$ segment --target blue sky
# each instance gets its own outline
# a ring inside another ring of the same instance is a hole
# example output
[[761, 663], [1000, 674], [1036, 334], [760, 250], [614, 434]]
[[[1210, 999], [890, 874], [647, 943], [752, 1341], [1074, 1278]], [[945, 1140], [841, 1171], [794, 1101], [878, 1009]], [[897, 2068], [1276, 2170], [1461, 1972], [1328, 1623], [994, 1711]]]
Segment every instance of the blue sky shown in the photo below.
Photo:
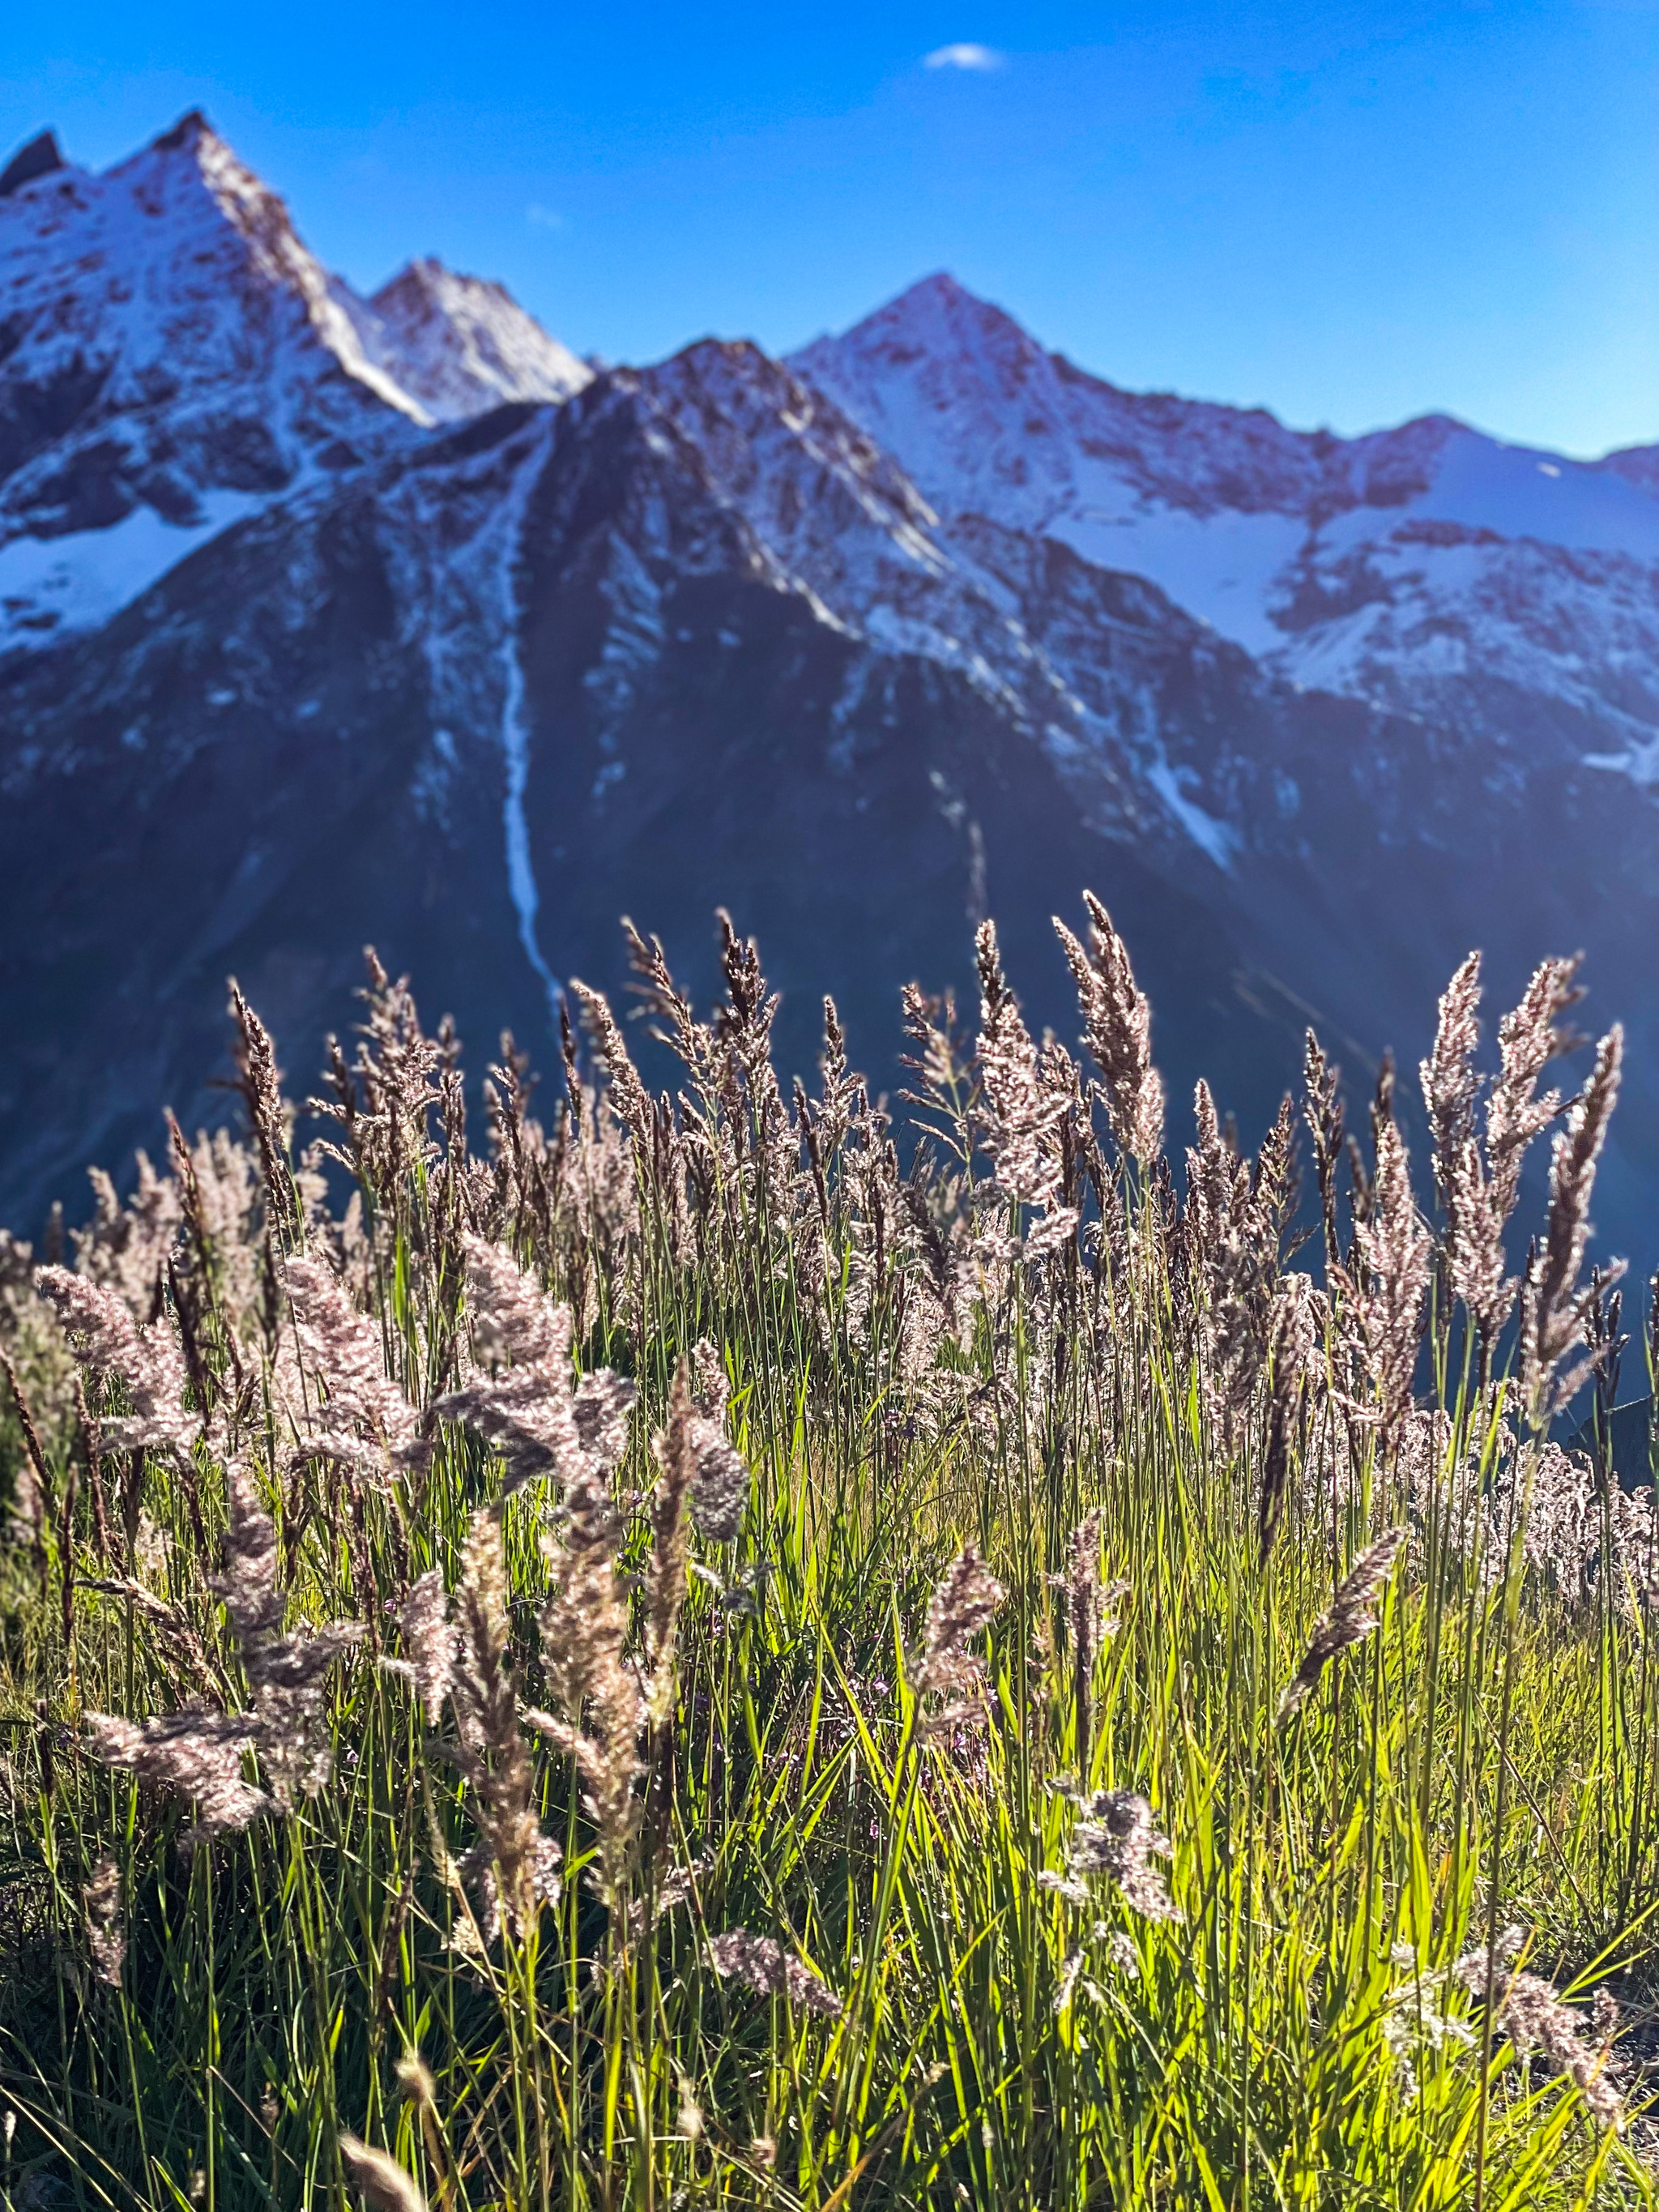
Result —
[[1433, 409], [1508, 437], [1588, 454], [1659, 435], [1659, 0], [1565, 0], [1565, 4], [1243, 7], [1177, 0], [1099, 9], [1045, 0], [899, 0], [836, 8], [457, 5], [206, 0], [82, 0], [76, 7], [10, 9], [0, 48], [0, 141], [9, 147], [50, 122], [75, 160], [106, 166], [197, 104], [289, 204], [302, 234], [324, 259], [366, 288], [421, 251], [503, 282], [568, 344], [617, 360], [650, 360], [711, 331], [783, 349], [850, 321], [931, 270], [945, 266], [1081, 364], [1121, 384], [1267, 406], [1293, 424], [1355, 433]]

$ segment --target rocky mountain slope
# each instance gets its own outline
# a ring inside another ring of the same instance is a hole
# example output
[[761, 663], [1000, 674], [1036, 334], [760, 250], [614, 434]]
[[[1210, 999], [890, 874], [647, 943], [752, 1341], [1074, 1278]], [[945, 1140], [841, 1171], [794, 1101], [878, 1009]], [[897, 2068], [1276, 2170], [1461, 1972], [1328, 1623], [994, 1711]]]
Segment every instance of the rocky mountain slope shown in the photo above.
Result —
[[152, 1139], [163, 1099], [188, 1118], [219, 1111], [223, 975], [234, 969], [296, 1055], [349, 1020], [360, 945], [370, 938], [477, 1042], [509, 1023], [545, 1065], [561, 979], [619, 982], [618, 913], [662, 932], [678, 967], [707, 988], [715, 902], [757, 934], [784, 999], [785, 1054], [810, 1073], [819, 993], [836, 992], [866, 1062], [890, 1067], [900, 981], [969, 985], [972, 920], [994, 910], [1034, 1018], [1075, 1028], [1047, 918], [1090, 883], [1119, 915], [1158, 1012], [1158, 1048], [1177, 1096], [1207, 1068], [1247, 1127], [1270, 1113], [1311, 1013], [1360, 1083], [1385, 1040], [1415, 1053], [1443, 981], [1469, 943], [1488, 947], [1496, 994], [1547, 950], [1586, 945], [1597, 1012], [1632, 1023], [1631, 1087], [1601, 1213], [1642, 1246], [1659, 1186], [1654, 943], [1659, 501], [1632, 455], [1596, 470], [1507, 450], [1441, 421], [1346, 444], [1227, 409], [1117, 392], [1046, 355], [1001, 314], [939, 278], [785, 364], [748, 345], [705, 343], [656, 368], [592, 373], [492, 288], [419, 262], [368, 303], [318, 268], [280, 209], [198, 118], [105, 178], [39, 165], [0, 201], [0, 1216], [29, 1221], [86, 1159]]

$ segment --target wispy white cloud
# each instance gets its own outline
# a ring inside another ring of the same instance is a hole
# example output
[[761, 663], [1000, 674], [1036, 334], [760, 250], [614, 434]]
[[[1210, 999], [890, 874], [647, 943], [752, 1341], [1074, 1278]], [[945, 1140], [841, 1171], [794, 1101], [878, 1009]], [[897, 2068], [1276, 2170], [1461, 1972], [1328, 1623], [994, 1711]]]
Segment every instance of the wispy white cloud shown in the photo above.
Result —
[[958, 41], [940, 46], [924, 56], [924, 66], [930, 70], [954, 70], [981, 72], [994, 71], [1003, 66], [1004, 58], [1000, 52], [979, 43]]
[[566, 228], [566, 219], [562, 214], [537, 203], [532, 203], [526, 209], [526, 219], [532, 227], [558, 232]]

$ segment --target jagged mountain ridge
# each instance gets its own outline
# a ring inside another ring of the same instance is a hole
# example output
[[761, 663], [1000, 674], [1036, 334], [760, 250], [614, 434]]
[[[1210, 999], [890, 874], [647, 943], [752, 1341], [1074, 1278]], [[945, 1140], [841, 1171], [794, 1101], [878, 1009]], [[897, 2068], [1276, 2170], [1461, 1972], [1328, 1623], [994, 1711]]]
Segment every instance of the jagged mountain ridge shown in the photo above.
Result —
[[[222, 975], [234, 968], [295, 1048], [348, 1018], [358, 945], [370, 935], [476, 1037], [508, 1021], [548, 1058], [548, 1008], [558, 977], [619, 981], [615, 916], [663, 929], [680, 964], [710, 982], [705, 915], [717, 899], [758, 932], [786, 994], [785, 1052], [811, 1066], [816, 993], [847, 1000], [856, 1042], [878, 1066], [891, 1048], [896, 982], [968, 981], [970, 920], [988, 905], [1038, 1018], [1069, 1028], [1046, 918], [1087, 880], [1118, 912], [1158, 1009], [1158, 1051], [1178, 1092], [1200, 1067], [1249, 1123], [1291, 1073], [1309, 1008], [1358, 1074], [1387, 1037], [1409, 1052], [1444, 975], [1470, 941], [1493, 951], [1497, 989], [1544, 950], [1587, 942], [1600, 1004], [1635, 1021], [1632, 1093], [1608, 1186], [1622, 1215], [1651, 1202], [1650, 795], [1614, 758], [1606, 724], [1487, 671], [1486, 718], [1450, 717], [1431, 684], [1418, 704], [1302, 683], [1069, 529], [1064, 499], [1033, 514], [1020, 378], [969, 418], [969, 451], [1003, 458], [957, 497], [917, 436], [872, 431], [871, 392], [810, 350], [792, 366], [712, 342], [653, 369], [581, 374], [564, 404], [489, 406], [503, 387], [480, 378], [477, 408], [392, 360], [366, 325], [426, 330], [420, 360], [489, 363], [465, 324], [484, 289], [430, 283], [421, 264], [419, 313], [340, 307], [341, 288], [281, 251], [236, 264], [276, 294], [313, 387], [363, 420], [343, 457], [295, 435], [283, 479], [240, 492], [228, 525], [157, 523], [186, 556], [85, 622], [23, 631], [0, 669], [0, 993], [15, 1042], [0, 1075], [0, 1213], [69, 1191], [76, 1164], [149, 1136], [161, 1098], [205, 1114], [215, 1107]], [[1125, 424], [1142, 423], [1131, 505], [1224, 520], [1410, 516], [1452, 434], [1449, 425], [1364, 441], [1364, 466], [1267, 418], [1117, 394]], [[61, 450], [71, 477], [100, 420], [165, 447], [166, 401], [70, 422]], [[161, 152], [194, 167], [209, 194], [227, 155], [196, 125]], [[58, 532], [72, 567], [123, 526]], [[56, 186], [46, 172], [0, 201], [0, 283], [9, 205]], [[556, 341], [532, 338], [529, 374], [562, 374]], [[1608, 477], [1620, 495], [1641, 499], [1628, 458]]]

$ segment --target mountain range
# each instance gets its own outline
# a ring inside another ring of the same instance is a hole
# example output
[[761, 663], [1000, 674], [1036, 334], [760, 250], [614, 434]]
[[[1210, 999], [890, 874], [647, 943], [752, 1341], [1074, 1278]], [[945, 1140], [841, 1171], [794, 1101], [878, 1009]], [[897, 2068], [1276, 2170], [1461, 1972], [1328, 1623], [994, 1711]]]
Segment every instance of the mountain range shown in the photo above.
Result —
[[711, 339], [644, 368], [581, 362], [494, 285], [419, 259], [366, 300], [308, 253], [283, 205], [196, 113], [105, 174], [73, 167], [45, 134], [0, 174], [0, 1216], [28, 1228], [54, 1196], [75, 1205], [80, 1164], [153, 1142], [164, 1102], [188, 1121], [222, 1112], [224, 976], [234, 970], [307, 1079], [325, 1030], [348, 1028], [366, 941], [479, 1044], [508, 1024], [544, 1066], [562, 979], [622, 983], [621, 913], [658, 932], [693, 988], [713, 988], [712, 908], [726, 904], [783, 990], [783, 1057], [810, 1075], [823, 991], [835, 994], [863, 1063], [890, 1079], [901, 981], [972, 994], [971, 926], [991, 911], [1032, 1019], [1076, 1030], [1050, 918], [1093, 887], [1119, 921], [1155, 1009], [1155, 1048], [1177, 1097], [1206, 1071], [1250, 1135], [1293, 1077], [1310, 1019], [1361, 1091], [1389, 1042], [1409, 1066], [1425, 1042], [1437, 994], [1471, 944], [1486, 949], [1492, 1020], [1544, 953], [1584, 948], [1591, 1021], [1626, 1020], [1629, 1077], [1597, 1210], [1603, 1228], [1645, 1258], [1659, 1211], [1659, 445], [1585, 462], [1507, 444], [1437, 415], [1358, 439], [1287, 429], [1267, 413], [1118, 389], [1044, 349], [1006, 314], [941, 274], [788, 358]]

